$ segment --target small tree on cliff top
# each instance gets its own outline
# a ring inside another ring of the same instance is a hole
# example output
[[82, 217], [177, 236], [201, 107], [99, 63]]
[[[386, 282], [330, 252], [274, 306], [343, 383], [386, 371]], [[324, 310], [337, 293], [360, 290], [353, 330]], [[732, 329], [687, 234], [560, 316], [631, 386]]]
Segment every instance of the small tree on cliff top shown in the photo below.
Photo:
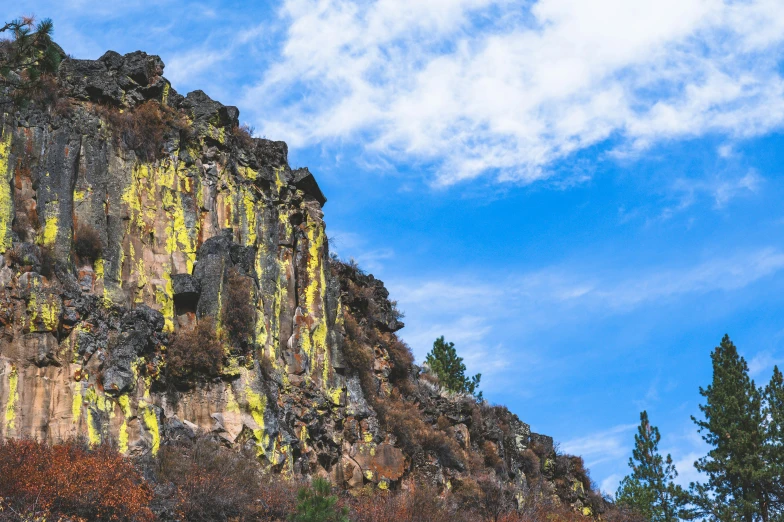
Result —
[[43, 77], [55, 73], [61, 60], [60, 51], [51, 39], [53, 27], [51, 20], [45, 19], [36, 24], [32, 17], [24, 17], [6, 23], [0, 27], [0, 37], [8, 36], [0, 41], [0, 106], [13, 103], [19, 103], [29, 99], [41, 86]]
[[447, 389], [453, 392], [475, 394], [478, 400], [482, 400], [482, 393], [477, 391], [481, 378], [481, 374], [477, 374], [469, 378], [465, 376], [466, 368], [462, 358], [457, 355], [453, 342], [446, 342], [443, 335], [434, 342], [432, 351], [427, 354], [425, 362], [439, 379], [440, 383]]

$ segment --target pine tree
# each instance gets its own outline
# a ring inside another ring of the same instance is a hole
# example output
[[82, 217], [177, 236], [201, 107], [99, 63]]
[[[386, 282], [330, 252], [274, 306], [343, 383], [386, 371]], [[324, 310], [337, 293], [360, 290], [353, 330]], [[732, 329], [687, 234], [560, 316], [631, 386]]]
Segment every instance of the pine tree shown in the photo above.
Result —
[[53, 25], [51, 19], [44, 19], [37, 25], [32, 17], [24, 17], [4, 24], [0, 29], [0, 35], [7, 34], [11, 37], [0, 41], [0, 105], [24, 103], [42, 87], [43, 78], [56, 72], [62, 57], [62, 51], [51, 39]]
[[441, 384], [447, 389], [456, 393], [464, 393], [475, 394], [478, 400], [482, 400], [482, 393], [477, 391], [481, 378], [481, 374], [477, 374], [469, 378], [465, 376], [466, 368], [462, 358], [458, 356], [453, 342], [446, 342], [443, 335], [434, 342], [432, 351], [427, 354], [425, 362], [429, 366], [431, 371], [438, 377]]
[[290, 522], [350, 522], [347, 517], [348, 511], [346, 508], [338, 508], [336, 504], [338, 500], [336, 496], [331, 495], [331, 484], [327, 479], [317, 478], [313, 480], [311, 487], [306, 487], [299, 490], [298, 495], [298, 502], [296, 508], [296, 512], [289, 517]]
[[713, 382], [705, 390], [700, 386], [700, 393], [705, 399], [705, 404], [699, 406], [705, 420], [692, 419], [698, 427], [703, 439], [711, 448], [707, 455], [695, 462], [695, 468], [706, 476], [706, 483], [691, 483], [691, 501], [694, 507], [690, 511], [690, 518], [706, 517], [713, 521], [738, 521], [749, 522], [770, 520], [770, 468], [766, 463], [765, 452], [767, 447], [762, 405], [762, 394], [749, 377], [747, 363], [726, 334], [719, 345], [711, 354], [713, 365]]
[[629, 508], [651, 522], [669, 522], [679, 520], [678, 514], [684, 503], [684, 491], [672, 481], [678, 476], [670, 454], [663, 458], [659, 453], [658, 446], [661, 437], [658, 428], [650, 424], [647, 412], [643, 411], [640, 415], [640, 423], [635, 439], [635, 446], [629, 463], [632, 473], [623, 479], [616, 494], [616, 501], [621, 506]]
[[770, 497], [771, 511], [777, 513], [780, 519], [784, 519], [784, 382], [784, 377], [776, 365], [774, 369], [772, 378], [765, 390], [764, 398], [765, 402], [764, 417], [766, 421], [766, 441], [767, 445], [766, 458], [769, 468], [769, 474], [771, 478]]

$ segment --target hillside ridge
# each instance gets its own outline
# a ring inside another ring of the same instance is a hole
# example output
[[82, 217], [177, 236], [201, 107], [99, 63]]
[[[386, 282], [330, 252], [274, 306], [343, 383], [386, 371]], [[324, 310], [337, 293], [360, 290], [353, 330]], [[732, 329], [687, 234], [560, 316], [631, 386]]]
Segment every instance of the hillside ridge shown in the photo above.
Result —
[[6, 259], [0, 271], [0, 436], [56, 442], [84, 436], [91, 444], [110, 443], [129, 456], [153, 454], [172, 441], [210, 435], [231, 448], [250, 449], [269, 470], [290, 475], [324, 476], [349, 490], [406, 488], [418, 481], [468, 496], [490, 476], [519, 499], [532, 492], [547, 495], [594, 519], [611, 507], [594, 489], [580, 458], [558, 454], [550, 437], [530, 432], [530, 427], [506, 409], [443, 391], [434, 378], [415, 365], [410, 351], [396, 334], [404, 325], [382, 282], [353, 265], [330, 256], [323, 210], [327, 200], [310, 170], [289, 167], [285, 142], [254, 138], [239, 122], [239, 109], [216, 102], [199, 90], [181, 96], [164, 77], [161, 58], [139, 51], [123, 55], [110, 51], [95, 61], [64, 58], [46, 95], [3, 117], [0, 141], [0, 251]]

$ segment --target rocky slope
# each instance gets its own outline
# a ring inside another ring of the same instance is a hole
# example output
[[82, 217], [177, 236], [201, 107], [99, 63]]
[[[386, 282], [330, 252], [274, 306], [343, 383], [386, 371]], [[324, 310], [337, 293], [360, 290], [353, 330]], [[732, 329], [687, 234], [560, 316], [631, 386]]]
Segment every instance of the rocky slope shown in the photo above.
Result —
[[[0, 251], [5, 257], [0, 276], [0, 435], [56, 441], [81, 436], [96, 444], [108, 441], [130, 455], [155, 452], [170, 439], [210, 433], [232, 446], [252, 447], [263, 463], [279, 473], [328, 476], [349, 488], [396, 488], [408, 481], [425, 480], [448, 489], [470, 491], [481, 477], [495, 476], [520, 498], [534, 484], [589, 515], [604, 509], [576, 459], [556, 456], [549, 437], [532, 434], [528, 426], [503, 408], [479, 405], [470, 397], [450, 397], [414, 365], [409, 350], [394, 334], [403, 326], [383, 284], [353, 266], [330, 259], [322, 209], [326, 200], [309, 170], [289, 168], [286, 143], [252, 138], [238, 126], [238, 110], [213, 101], [201, 90], [180, 96], [164, 77], [161, 59], [141, 52], [121, 56], [110, 51], [96, 61], [64, 59], [49, 97], [2, 117], [0, 144]], [[219, 360], [205, 366], [181, 347], [200, 349], [218, 342]], [[197, 323], [209, 324], [215, 337], [194, 334]]]

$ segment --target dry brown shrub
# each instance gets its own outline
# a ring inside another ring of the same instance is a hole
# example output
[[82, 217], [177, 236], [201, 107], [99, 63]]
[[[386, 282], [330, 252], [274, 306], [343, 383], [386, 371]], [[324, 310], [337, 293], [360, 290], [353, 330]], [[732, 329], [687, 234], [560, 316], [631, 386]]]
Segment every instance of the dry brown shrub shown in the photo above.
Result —
[[7, 258], [11, 265], [18, 266], [22, 266], [24, 262], [24, 258], [21, 251], [18, 247], [14, 247], [9, 249], [7, 253]]
[[491, 468], [496, 469], [503, 466], [503, 461], [498, 454], [496, 445], [490, 441], [485, 441], [482, 446], [482, 450], [484, 455], [484, 460], [486, 465]]
[[244, 520], [258, 519], [262, 507], [258, 501], [261, 483], [261, 470], [252, 455], [237, 452], [223, 447], [216, 442], [206, 438], [197, 438], [196, 440], [161, 446], [156, 463], [155, 476], [156, 482], [173, 486], [168, 491], [175, 503], [175, 511], [180, 519], [189, 521]]
[[392, 370], [390, 374], [390, 380], [397, 382], [404, 381], [408, 381], [410, 371], [414, 362], [414, 357], [409, 346], [405, 343], [401, 341], [392, 333], [391, 340], [387, 346], [388, 353], [393, 364]]
[[297, 503], [297, 493], [304, 483], [300, 480], [292, 479], [288, 480], [278, 475], [268, 474], [263, 475], [260, 486], [257, 492], [259, 508], [259, 520], [266, 521], [283, 521], [288, 520], [289, 515], [295, 512]]
[[592, 489], [592, 481], [590, 477], [590, 471], [585, 466], [583, 458], [579, 456], [570, 456], [572, 473], [582, 484], [586, 493]]
[[484, 514], [487, 520], [495, 522], [505, 516], [516, 512], [517, 504], [515, 497], [515, 491], [501, 480], [493, 476], [483, 476], [476, 480], [481, 493], [479, 500], [479, 511]]
[[163, 146], [168, 135], [176, 133], [189, 133], [189, 124], [186, 118], [175, 110], [156, 101], [150, 100], [130, 110], [122, 111], [115, 108], [101, 105], [95, 107], [96, 112], [110, 124], [115, 145], [135, 152], [142, 161], [152, 161], [160, 157], [163, 153]]
[[103, 245], [99, 233], [91, 226], [84, 224], [79, 224], [74, 231], [74, 250], [79, 261], [85, 263], [94, 263], [101, 255], [103, 251]]
[[427, 372], [427, 373], [424, 372], [420, 374], [419, 378], [422, 380], [435, 386], [440, 386], [440, 381], [436, 375], [432, 373]]
[[391, 397], [387, 399], [375, 401], [374, 406], [380, 417], [385, 428], [396, 436], [399, 444], [410, 456], [420, 451], [429, 451], [435, 454], [444, 466], [461, 470], [464, 466], [457, 443], [443, 432], [424, 422], [422, 414], [415, 404], [395, 397]]
[[221, 323], [224, 328], [233, 347], [242, 351], [246, 349], [252, 340], [255, 329], [255, 318], [256, 312], [252, 297], [252, 290], [248, 277], [243, 276], [236, 268], [231, 268], [229, 271], [221, 313]]
[[378, 493], [369, 497], [360, 497], [350, 502], [351, 514], [351, 519], [356, 522], [465, 522], [477, 520], [476, 515], [462, 510], [450, 495], [443, 496], [433, 487], [422, 484], [416, 484], [413, 489], [396, 493]]
[[492, 419], [494, 424], [501, 429], [505, 436], [509, 436], [511, 432], [511, 426], [505, 421], [512, 415], [506, 406], [498, 405], [491, 405], [485, 402], [485, 403], [480, 404], [480, 407], [483, 418]]
[[19, 515], [18, 520], [36, 520], [109, 521], [153, 521], [153, 515], [149, 507], [153, 492], [130, 461], [106, 445], [93, 450], [74, 441], [51, 446], [33, 441], [8, 439], [0, 442], [0, 493], [6, 513], [10, 510]]
[[364, 392], [371, 400], [375, 395], [375, 380], [372, 367], [374, 359], [374, 355], [372, 349], [367, 342], [363, 342], [363, 336], [359, 326], [352, 314], [344, 310], [344, 324], [347, 334], [343, 344], [343, 354], [348, 367], [357, 372]]
[[238, 125], [231, 128], [230, 133], [232, 140], [242, 148], [248, 150], [253, 150], [255, 147], [255, 143], [253, 138], [254, 128], [247, 124], [241, 124], [243, 125]]
[[50, 278], [54, 275], [55, 267], [57, 259], [52, 246], [46, 245], [48, 246], [41, 246], [39, 250], [41, 267], [40, 265], [40, 274], [45, 277]]
[[527, 478], [530, 479], [537, 477], [541, 474], [541, 461], [538, 455], [530, 448], [523, 451], [521, 455], [522, 469]]
[[214, 322], [209, 318], [202, 318], [193, 329], [178, 331], [166, 351], [166, 376], [175, 383], [184, 384], [190, 383], [201, 378], [206, 378], [218, 376], [222, 367], [223, 355], [223, 349], [215, 331]]

